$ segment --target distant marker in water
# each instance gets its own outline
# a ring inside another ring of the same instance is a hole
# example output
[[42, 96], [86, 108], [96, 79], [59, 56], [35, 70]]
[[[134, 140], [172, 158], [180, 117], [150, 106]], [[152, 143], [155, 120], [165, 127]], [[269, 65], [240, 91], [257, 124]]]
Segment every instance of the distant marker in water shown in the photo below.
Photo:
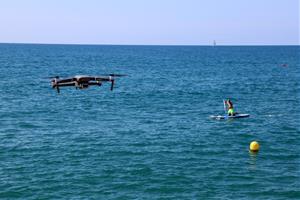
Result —
[[251, 152], [258, 152], [259, 151], [259, 147], [260, 147], [259, 143], [255, 141], [253, 141], [250, 143], [250, 147], [249, 148]]

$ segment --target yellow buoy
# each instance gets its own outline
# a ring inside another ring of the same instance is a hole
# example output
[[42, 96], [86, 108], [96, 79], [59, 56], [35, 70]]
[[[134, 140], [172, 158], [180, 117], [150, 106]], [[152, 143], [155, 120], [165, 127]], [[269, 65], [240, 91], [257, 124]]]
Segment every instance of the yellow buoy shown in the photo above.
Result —
[[259, 143], [255, 141], [252, 141], [250, 144], [250, 151], [254, 152], [258, 152], [259, 150]]

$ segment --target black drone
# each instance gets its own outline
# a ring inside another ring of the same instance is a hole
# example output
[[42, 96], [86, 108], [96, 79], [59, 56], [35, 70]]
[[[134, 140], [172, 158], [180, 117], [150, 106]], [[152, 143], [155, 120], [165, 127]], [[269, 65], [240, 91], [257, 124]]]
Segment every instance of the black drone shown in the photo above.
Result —
[[69, 78], [60, 79], [58, 76], [52, 77], [51, 84], [52, 84], [52, 88], [57, 90], [58, 93], [60, 93], [60, 87], [74, 86], [77, 89], [83, 89], [87, 88], [92, 85], [101, 86], [102, 84], [102, 82], [111, 82], [111, 91], [113, 90], [114, 86], [115, 77], [120, 77], [125, 76], [127, 75], [117, 74], [106, 74], [108, 75], [97, 76], [77, 75], [73, 77]]

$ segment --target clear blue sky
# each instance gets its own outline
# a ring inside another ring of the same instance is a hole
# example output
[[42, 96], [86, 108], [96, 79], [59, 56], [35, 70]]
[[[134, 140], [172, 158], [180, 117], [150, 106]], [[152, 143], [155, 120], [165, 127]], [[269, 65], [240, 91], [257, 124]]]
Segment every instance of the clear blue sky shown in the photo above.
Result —
[[299, 45], [299, 0], [0, 0], [0, 43], [45, 43], [108, 44], [145, 44], [190, 45], [211, 45], [215, 39], [217, 44], [226, 45]]

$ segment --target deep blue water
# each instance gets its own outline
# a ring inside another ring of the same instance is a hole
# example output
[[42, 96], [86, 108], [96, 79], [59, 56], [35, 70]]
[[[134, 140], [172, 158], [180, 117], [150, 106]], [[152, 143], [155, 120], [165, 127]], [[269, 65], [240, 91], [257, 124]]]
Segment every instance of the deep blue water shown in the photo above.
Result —
[[[300, 199], [300, 83], [300, 46], [221, 47], [181, 46], [106, 46], [62, 45], [24, 45], [0, 44], [0, 119], [0, 199]], [[130, 75], [117, 79], [115, 91], [111, 92], [109, 84], [77, 91], [73, 88], [62, 88], [59, 95], [51, 88], [48, 76], [58, 75], [67, 77], [79, 74], [95, 75], [104, 73], [122, 73]], [[251, 114], [250, 118], [226, 121], [210, 120], [209, 115], [224, 113], [222, 99], [231, 98], [237, 112]], [[261, 147], [258, 154], [252, 154], [248, 152], [249, 143], [254, 140], [258, 141]]]

